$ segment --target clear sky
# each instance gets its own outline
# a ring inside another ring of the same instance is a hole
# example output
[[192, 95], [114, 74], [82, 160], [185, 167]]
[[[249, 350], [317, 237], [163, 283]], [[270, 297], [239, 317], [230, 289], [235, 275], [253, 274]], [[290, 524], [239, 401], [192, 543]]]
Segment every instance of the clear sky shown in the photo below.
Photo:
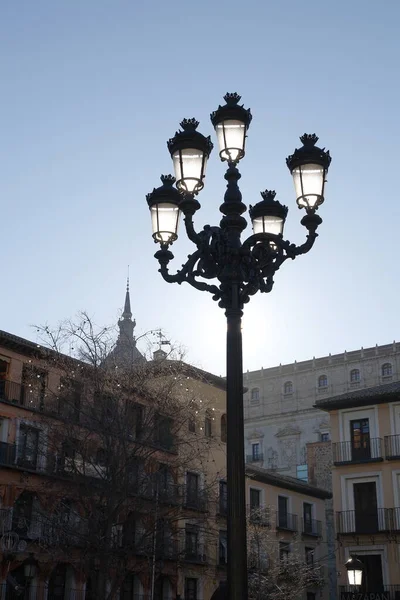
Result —
[[[130, 263], [132, 309], [137, 322], [137, 334], [160, 326], [187, 349], [187, 360], [218, 374], [225, 374], [225, 316], [208, 295], [188, 287], [166, 284], [159, 275], [145, 194], [159, 184], [159, 174], [173, 172], [166, 144], [184, 117], [197, 117], [202, 133], [213, 134], [209, 113], [217, 107], [225, 93], [237, 91], [253, 113], [245, 159], [241, 162], [243, 202], [255, 204], [262, 189], [275, 189], [280, 200], [289, 207], [285, 236], [300, 244], [305, 236], [285, 159], [299, 144], [298, 135], [317, 132], [321, 145], [329, 148], [333, 157], [324, 205], [319, 210], [324, 222], [312, 253], [284, 265], [276, 275], [272, 294], [256, 296], [244, 309], [244, 367], [251, 370], [399, 339], [399, 251], [400, 221], [398, 191], [400, 121], [399, 117], [400, 3], [396, 0], [338, 0], [334, 2], [289, 0], [204, 1], [172, 0], [3, 0], [0, 4], [0, 184], [2, 273], [0, 287], [1, 329], [35, 340], [34, 323], [54, 325], [84, 308], [102, 326], [116, 322], [123, 304], [126, 273]], [[224, 187], [224, 168], [215, 150], [209, 161], [205, 187], [199, 197], [203, 209], [196, 215], [196, 225], [218, 224]], [[177, 268], [192, 249], [182, 231], [173, 248]]]

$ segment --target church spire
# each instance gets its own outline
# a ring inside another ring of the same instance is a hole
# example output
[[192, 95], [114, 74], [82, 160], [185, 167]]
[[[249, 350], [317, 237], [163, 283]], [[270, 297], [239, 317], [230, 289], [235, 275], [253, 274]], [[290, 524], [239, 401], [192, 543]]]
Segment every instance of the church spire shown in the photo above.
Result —
[[125, 320], [130, 320], [132, 317], [129, 288], [129, 277], [128, 275], [127, 282], [124, 310], [122, 314], [122, 318]]

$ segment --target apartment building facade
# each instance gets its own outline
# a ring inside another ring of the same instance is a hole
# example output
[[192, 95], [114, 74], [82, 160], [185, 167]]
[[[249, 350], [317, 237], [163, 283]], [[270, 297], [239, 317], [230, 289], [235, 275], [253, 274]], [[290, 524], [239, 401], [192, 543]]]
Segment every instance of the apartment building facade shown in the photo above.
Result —
[[[298, 592], [297, 597], [306, 600], [328, 599], [330, 584], [329, 577], [326, 520], [326, 503], [331, 497], [331, 493], [288, 476], [279, 474], [254, 466], [246, 466], [246, 496], [251, 528], [252, 514], [257, 524], [261, 520], [268, 529], [262, 537], [269, 560], [285, 560], [290, 553], [296, 553], [301, 562], [313, 569], [322, 584], [314, 588], [312, 582], [304, 589], [292, 590], [292, 594]], [[250, 539], [250, 557], [252, 548]]]
[[358, 592], [367, 600], [397, 600], [400, 596], [400, 403], [400, 383], [396, 381], [365, 389], [361, 389], [318, 401], [316, 405], [318, 409], [326, 411], [330, 416], [333, 458], [332, 479], [337, 541], [336, 556], [340, 597], [345, 600], [353, 596], [354, 590], [347, 586], [345, 562], [352, 555], [356, 555], [364, 565], [362, 588]]
[[[88, 480], [92, 482], [86, 489], [97, 485], [106, 467], [105, 448], [96, 447], [96, 458], [87, 463], [77, 454], [76, 440], [60, 440], [74, 426], [76, 431], [88, 427], [83, 420], [85, 396], [76, 380], [68, 388], [69, 402], [62, 405], [62, 378], [56, 367], [52, 368], [48, 353], [36, 344], [5, 332], [0, 333], [0, 599], [5, 600], [22, 597], [34, 600], [92, 600], [96, 597], [96, 577], [102, 576], [95, 557], [90, 565], [83, 560], [82, 542], [70, 543], [82, 535], [87, 514], [82, 511], [82, 499], [70, 503], [64, 498], [75, 486], [72, 469], [87, 469], [79, 473], [81, 486]], [[190, 600], [208, 600], [225, 575], [225, 566], [219, 562], [218, 541], [221, 518], [218, 511], [219, 480], [224, 479], [226, 454], [225, 380], [187, 366], [179, 384], [182, 397], [190, 396], [196, 408], [183, 423], [185, 440], [195, 451], [195, 458], [188, 463], [179, 459], [180, 452], [171, 446], [171, 432], [165, 418], [155, 426], [157, 447], [147, 456], [151, 473], [143, 486], [132, 491], [129, 511], [121, 522], [117, 518], [111, 532], [116, 560], [127, 560], [127, 573], [113, 596], [119, 600], [172, 600], [178, 596]], [[133, 405], [132, 445], [136, 439], [150, 401], [135, 394]], [[107, 575], [108, 589], [112, 589], [114, 573], [112, 567]], [[54, 438], [55, 430], [60, 434], [59, 445]], [[63, 502], [62, 512], [56, 510], [61, 498]], [[150, 374], [155, 371], [149, 363]], [[138, 480], [135, 470], [135, 487]]]
[[330, 423], [328, 415], [315, 406], [319, 401], [332, 396], [363, 389], [398, 380], [400, 376], [400, 343], [393, 343], [313, 359], [244, 373], [244, 382], [247, 389], [244, 399], [246, 462], [252, 464], [274, 470], [294, 477], [307, 478], [307, 443], [330, 441]]

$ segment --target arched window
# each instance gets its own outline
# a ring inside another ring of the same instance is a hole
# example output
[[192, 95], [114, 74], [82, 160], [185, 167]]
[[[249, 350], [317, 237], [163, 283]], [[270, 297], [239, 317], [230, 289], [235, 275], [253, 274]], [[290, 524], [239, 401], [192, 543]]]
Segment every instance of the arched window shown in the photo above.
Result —
[[227, 439], [227, 427], [226, 414], [223, 414], [221, 417], [221, 441], [225, 443], [226, 443]]
[[258, 402], [259, 400], [259, 388], [253, 388], [251, 391], [251, 401], [254, 402]]
[[352, 369], [350, 373], [350, 381], [351, 383], [355, 383], [360, 381], [360, 373], [359, 369]]
[[384, 363], [381, 368], [382, 376], [383, 377], [393, 376], [392, 375], [392, 364], [390, 363]]
[[325, 375], [320, 375], [318, 379], [318, 388], [326, 388], [328, 385], [328, 379], [326, 375], [324, 374]]
[[284, 393], [285, 395], [294, 393], [293, 392], [293, 383], [290, 381], [286, 381], [284, 385]]

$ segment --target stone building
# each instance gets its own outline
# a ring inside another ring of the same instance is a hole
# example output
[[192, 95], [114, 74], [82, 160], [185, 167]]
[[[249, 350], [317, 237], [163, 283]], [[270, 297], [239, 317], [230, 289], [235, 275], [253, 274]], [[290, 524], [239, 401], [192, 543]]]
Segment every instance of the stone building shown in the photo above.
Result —
[[267, 368], [245, 373], [244, 383], [247, 390], [244, 399], [246, 462], [307, 480], [307, 443], [330, 441], [330, 426], [329, 415], [314, 407], [315, 403], [325, 398], [398, 380], [400, 372], [400, 343], [393, 342], [392, 344], [377, 346], [285, 365]]

